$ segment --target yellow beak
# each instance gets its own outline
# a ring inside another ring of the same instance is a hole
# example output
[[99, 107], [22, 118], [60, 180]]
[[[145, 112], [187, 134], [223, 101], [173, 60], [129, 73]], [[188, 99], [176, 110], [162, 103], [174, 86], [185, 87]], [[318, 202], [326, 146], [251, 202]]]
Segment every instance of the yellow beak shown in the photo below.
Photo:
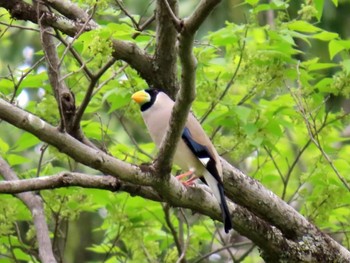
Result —
[[131, 98], [136, 102], [139, 104], [143, 104], [150, 101], [150, 95], [146, 92], [144, 90], [140, 90], [142, 91], [135, 92], [132, 96]]

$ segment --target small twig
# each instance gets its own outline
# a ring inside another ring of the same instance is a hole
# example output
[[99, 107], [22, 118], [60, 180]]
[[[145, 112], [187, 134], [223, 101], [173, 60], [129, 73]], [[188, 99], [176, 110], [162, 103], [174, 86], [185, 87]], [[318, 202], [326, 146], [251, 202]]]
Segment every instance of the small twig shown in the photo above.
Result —
[[92, 97], [93, 91], [98, 81], [103, 74], [115, 63], [116, 59], [113, 57], [94, 75], [93, 75], [83, 100], [76, 113], [74, 118], [73, 127], [78, 128], [79, 124], [84, 113]]
[[142, 31], [144, 31], [147, 26], [148, 28], [148, 24], [149, 26], [155, 19], [155, 14], [154, 14], [146, 20], [143, 24], [139, 26], [138, 30], [139, 32], [134, 33], [132, 36], [133, 40], [134, 39], [138, 38], [136, 37], [140, 35]]
[[41, 152], [38, 164], [36, 176], [37, 177], [41, 176], [40, 175], [41, 168], [44, 154], [49, 145], [48, 144], [44, 144], [40, 149]]
[[217, 100], [212, 104], [211, 105], [207, 112], [202, 117], [200, 122], [203, 123], [209, 115], [219, 103], [220, 102], [221, 102], [226, 95], [232, 85], [233, 84], [236, 77], [240, 68], [243, 58], [243, 53], [245, 49], [246, 43], [246, 39], [248, 31], [248, 27], [247, 26], [244, 35], [243, 43], [242, 47], [240, 51], [240, 57], [236, 68], [231, 78], [227, 84], [224, 90]]
[[0, 38], [5, 34], [9, 27], [10, 28], [16, 28], [24, 30], [39, 32], [38, 33], [41, 31], [39, 29], [17, 25], [12, 24], [13, 19], [12, 21], [11, 19], [11, 24], [0, 21], [0, 25], [3, 25], [8, 27], [1, 33]]
[[238, 263], [242, 261], [253, 251], [256, 246], [254, 243], [248, 250], [247, 248], [247, 251], [241, 255], [238, 259], [235, 260], [235, 263]]
[[[334, 165], [332, 161], [319, 142], [317, 138], [317, 133], [315, 133], [315, 127], [312, 127], [306, 115], [307, 113], [306, 109], [305, 109], [301, 100], [302, 96], [301, 94], [297, 95], [291, 91], [291, 94], [295, 101], [299, 109], [300, 113], [303, 118], [310, 138], [314, 145], [318, 148], [322, 155], [330, 166], [339, 179], [348, 191], [350, 191], [350, 187], [345, 178], [340, 174], [338, 170]], [[301, 88], [300, 73], [299, 66], [300, 68], [300, 61], [299, 61], [296, 68], [298, 75], [297, 83], [298, 85], [298, 91], [301, 92]]]
[[212, 255], [227, 249], [234, 247], [240, 246], [244, 246], [251, 243], [252, 242], [244, 242], [237, 244], [233, 243], [223, 246], [204, 255], [198, 259], [191, 263], [198, 263], [203, 262], [204, 259], [208, 258]]
[[141, 31], [139, 25], [133, 17], [123, 5], [119, 0], [115, 0], [116, 3], [122, 12], [129, 18], [130, 18], [131, 21], [133, 25], [136, 30]]
[[59, 79], [60, 82], [64, 80], [72, 75], [77, 73], [85, 69], [86, 68], [86, 64], [90, 62], [93, 58], [88, 59], [82, 66], [81, 64], [81, 66], [78, 70], [72, 71], [63, 76]]
[[10, 244], [10, 248], [9, 249], [12, 256], [12, 258], [16, 263], [20, 263], [19, 262], [15, 254], [14, 255], [14, 250], [11, 239], [11, 235], [7, 235], [9, 246]]
[[56, 29], [55, 28], [56, 35], [55, 35], [65, 46], [69, 48], [69, 50], [73, 56], [80, 65], [81, 66], [83, 66], [84, 71], [91, 81], [92, 76], [93, 78], [93, 73], [91, 72], [87, 66], [87, 63], [83, 61], [83, 59], [79, 53], [74, 49], [72, 45], [69, 46], [69, 43], [62, 37], [60, 32]]
[[273, 155], [272, 154], [271, 150], [264, 146], [264, 148], [266, 152], [270, 158], [280, 177], [282, 181], [283, 185], [283, 193], [281, 197], [282, 200], [284, 200], [285, 196], [286, 189], [288, 184], [288, 182], [285, 178], [276, 161]]
[[114, 72], [111, 77], [102, 82], [95, 88], [93, 92], [92, 97], [96, 95], [107, 83], [114, 79], [115, 79], [115, 77], [125, 70], [129, 65], [130, 64], [127, 64], [123, 65], [120, 69], [119, 67], [118, 71]]
[[138, 143], [129, 131], [126, 126], [124, 122], [122, 117], [118, 117], [118, 119], [124, 130], [127, 134], [129, 138], [139, 152], [146, 156], [150, 159], [152, 160], [153, 158], [153, 156], [152, 156], [139, 147]]
[[167, 0], [163, 0], [163, 2], [165, 5], [168, 12], [173, 23], [175, 27], [178, 32], [181, 32], [183, 26], [183, 22], [175, 15]]
[[181, 255], [180, 256], [176, 262], [176, 263], [185, 262], [186, 262], [185, 256], [190, 242], [190, 228], [189, 223], [183, 210], [183, 209], [179, 208], [180, 212], [186, 224], [187, 236], [186, 241], [183, 246]]
[[164, 203], [162, 206], [164, 213], [165, 217], [165, 221], [173, 237], [178, 253], [179, 257], [181, 256], [183, 251], [182, 244], [180, 240], [177, 232], [174, 226], [171, 221], [170, 216], [170, 207], [168, 203]]
[[96, 2], [93, 7], [92, 12], [86, 20], [78, 32], [74, 36], [70, 42], [69, 41], [68, 45], [64, 51], [60, 60], [57, 67], [60, 68], [63, 62], [64, 58], [68, 51], [75, 41], [85, 30], [89, 23], [96, 11], [97, 6], [97, 2]]
[[11, 69], [8, 65], [8, 67], [12, 81], [14, 84], [14, 91], [12, 96], [10, 100], [10, 104], [11, 102], [12, 104], [16, 96], [17, 91], [23, 80], [45, 59], [46, 58], [42, 57], [33, 65], [24, 72], [24, 73], [22, 72], [21, 76], [16, 83], [16, 78], [15, 78]]

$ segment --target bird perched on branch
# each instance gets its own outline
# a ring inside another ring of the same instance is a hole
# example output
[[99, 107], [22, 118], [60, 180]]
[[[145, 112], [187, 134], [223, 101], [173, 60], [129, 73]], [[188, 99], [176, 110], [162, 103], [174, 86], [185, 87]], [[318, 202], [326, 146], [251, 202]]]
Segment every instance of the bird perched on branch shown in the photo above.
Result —
[[[228, 233], [232, 227], [232, 223], [229, 210], [225, 199], [222, 178], [222, 168], [219, 156], [216, 150], [208, 137], [195, 117], [190, 112], [186, 124], [174, 155], [174, 163], [180, 166], [185, 173], [176, 178], [182, 178], [186, 176], [193, 176], [183, 184], [187, 185], [191, 185], [195, 179], [199, 178], [209, 186], [220, 205], [222, 212], [225, 232]], [[163, 92], [155, 89], [147, 89], [136, 92], [132, 95], [132, 99], [140, 105], [142, 116], [152, 138], [158, 148], [161, 146], [162, 141], [165, 136], [175, 102]]]

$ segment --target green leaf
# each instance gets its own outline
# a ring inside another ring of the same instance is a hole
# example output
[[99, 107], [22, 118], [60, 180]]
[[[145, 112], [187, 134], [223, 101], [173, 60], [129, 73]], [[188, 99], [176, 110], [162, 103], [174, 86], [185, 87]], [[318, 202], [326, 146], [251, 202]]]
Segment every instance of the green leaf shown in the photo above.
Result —
[[283, 133], [278, 121], [270, 119], [268, 123], [265, 128], [269, 133], [277, 137], [281, 137], [281, 136]]
[[319, 90], [319, 91], [328, 92], [329, 90], [330, 85], [332, 85], [333, 81], [333, 79], [331, 78], [324, 78], [320, 80], [315, 86], [315, 88]]
[[32, 75], [28, 75], [21, 83], [20, 87], [23, 88], [39, 88], [44, 85], [44, 82], [49, 79], [48, 78], [47, 72], [41, 72], [43, 73]]
[[299, 20], [294, 20], [296, 21], [291, 21], [291, 22], [287, 24], [288, 28], [291, 30], [308, 33], [314, 33], [322, 31], [323, 30], [305, 21]]
[[119, 88], [115, 88], [105, 93], [102, 100], [103, 102], [107, 100], [110, 104], [110, 108], [108, 112], [109, 113], [110, 113], [130, 103], [130, 97], [131, 95], [129, 91], [122, 89]]
[[316, 17], [319, 22], [321, 18], [323, 13], [324, 4], [324, 0], [314, 0], [314, 4], [317, 11]]
[[250, 136], [257, 133], [258, 129], [257, 125], [252, 123], [247, 123], [249, 124], [246, 124], [243, 128], [247, 135]]
[[340, 36], [336, 33], [325, 31], [323, 31], [319, 33], [313, 35], [312, 38], [317, 39], [324, 41], [330, 41], [330, 40], [338, 38]]
[[4, 154], [9, 150], [9, 146], [4, 140], [3, 141], [1, 137], [0, 140], [0, 151], [3, 155]]
[[131, 26], [126, 24], [127, 23], [123, 23], [117, 24], [119, 23], [108, 23], [107, 27], [109, 31], [113, 37], [122, 40], [133, 40], [132, 37], [133, 34], [136, 33], [136, 30], [132, 27]]
[[338, 0], [332, 0], [333, 4], [337, 7], [338, 7]]
[[254, 13], [258, 13], [262, 11], [271, 10], [282, 10], [288, 8], [289, 4], [283, 1], [278, 0], [274, 0], [267, 4], [261, 4], [255, 7], [254, 9]]
[[246, 0], [245, 2], [252, 6], [254, 6], [260, 1], [258, 0]]
[[0, 80], [0, 88], [1, 86], [0, 91], [1, 93], [7, 95], [14, 91], [14, 83], [11, 81], [7, 79], [3, 78], [1, 79]]
[[24, 252], [20, 249], [14, 249], [13, 252], [15, 256], [16, 260], [20, 261], [24, 261], [29, 262], [31, 261], [31, 257], [26, 253]]
[[247, 123], [250, 115], [251, 113], [251, 109], [244, 106], [236, 106], [233, 111], [235, 112], [235, 113], [238, 117], [243, 123]]
[[350, 74], [350, 59], [345, 59], [347, 60], [343, 60], [341, 63], [341, 65], [347, 74]]
[[40, 141], [38, 138], [33, 135], [29, 133], [23, 133], [20, 138], [16, 141], [13, 151], [15, 152], [19, 152], [25, 150], [38, 144]]
[[31, 160], [27, 158], [20, 155], [14, 154], [10, 154], [6, 156], [7, 158], [7, 160], [11, 166], [13, 166], [21, 164], [30, 162]]
[[109, 130], [105, 127], [102, 126], [101, 123], [90, 120], [86, 121], [82, 121], [81, 124], [83, 130], [87, 137], [96, 139], [97, 140], [101, 140], [102, 136], [103, 138], [103, 133], [110, 133], [110, 130]]
[[335, 55], [336, 55], [340, 52], [344, 50], [345, 48], [341, 43], [340, 41], [336, 40], [332, 40], [331, 42], [330, 40], [329, 47], [330, 59], [333, 59]]
[[308, 70], [313, 71], [327, 69], [337, 67], [339, 67], [339, 65], [335, 63], [313, 63], [315, 64], [311, 64], [308, 68]]

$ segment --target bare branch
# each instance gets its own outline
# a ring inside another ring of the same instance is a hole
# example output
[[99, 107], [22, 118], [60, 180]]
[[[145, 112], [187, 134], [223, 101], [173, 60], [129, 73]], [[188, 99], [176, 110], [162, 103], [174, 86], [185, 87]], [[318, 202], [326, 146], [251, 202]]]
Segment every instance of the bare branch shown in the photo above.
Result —
[[174, 25], [178, 32], [181, 32], [182, 26], [182, 22], [174, 13], [171, 7], [168, 2], [168, 0], [163, 0], [167, 10], [172, 20]]
[[[182, 255], [183, 250], [182, 246], [184, 245], [181, 242], [177, 232], [172, 222], [171, 223], [170, 212], [170, 208], [169, 204], [164, 204], [162, 206], [165, 216], [165, 221], [170, 231], [174, 241], [179, 257]], [[181, 261], [184, 262], [186, 262], [186, 260]]]
[[[21, 20], [30, 21], [38, 25], [38, 17], [37, 10], [31, 5], [21, 0], [14, 0], [10, 1], [6, 0], [0, 0], [0, 7], [6, 8], [14, 19]], [[39, 14], [44, 24], [56, 28], [65, 33], [71, 36], [75, 36], [73, 35], [80, 30], [84, 23], [79, 21], [73, 21], [66, 18], [57, 14], [54, 14], [50, 12], [43, 12]], [[94, 28], [89, 28], [86, 30], [91, 30]]]
[[221, 1], [222, 0], [201, 0], [201, 1], [197, 7], [191, 15], [191, 16], [184, 20], [184, 26], [185, 30], [189, 32], [189, 34], [195, 34], [197, 30], [198, 30], [200, 26], [213, 10]]
[[[46, 62], [48, 67], [48, 75], [50, 83], [58, 105], [61, 119], [61, 129], [70, 131], [71, 124], [75, 111], [75, 102], [74, 95], [70, 91], [65, 84], [61, 79], [60, 70], [60, 63], [53, 38], [51, 34], [47, 34], [48, 31], [49, 33], [52, 29], [42, 23], [41, 17], [38, 21], [41, 31], [41, 42], [45, 55]], [[37, 14], [39, 14], [41, 9], [45, 11], [46, 8], [39, 3], [37, 6]]]
[[85, 11], [81, 9], [75, 4], [70, 1], [64, 0], [44, 0], [44, 3], [45, 2], [62, 14], [68, 18], [77, 21], [84, 22], [82, 23], [88, 22], [89, 24], [89, 28], [93, 29], [98, 27], [97, 23], [93, 21], [90, 17]]
[[139, 31], [140, 29], [139, 30], [139, 25], [133, 17], [124, 6], [120, 1], [121, 0], [115, 0], [116, 3], [120, 9], [131, 21], [135, 29]]
[[0, 181], [0, 193], [7, 194], [15, 194], [30, 191], [37, 191], [57, 188], [78, 186], [85, 188], [91, 188], [107, 190], [112, 192], [119, 191], [124, 191], [129, 193], [132, 195], [137, 195], [151, 200], [158, 201], [162, 200], [158, 194], [150, 187], [145, 187], [123, 182], [115, 177], [108, 175], [98, 176], [100, 175], [93, 175], [71, 172], [63, 172], [55, 175], [45, 176], [29, 179], [23, 179], [21, 180], [17, 179], [9, 181]]
[[[155, 73], [153, 76], [158, 79], [156, 87], [154, 84], [153, 88], [164, 90], [174, 99], [178, 89], [177, 72], [177, 31], [174, 26], [166, 6], [164, 0], [157, 0], [156, 13], [156, 44], [154, 58], [156, 67], [155, 68]], [[167, 3], [173, 14], [178, 14], [178, 0], [168, 0]], [[166, 75], [166, 78], [161, 77]]]
[[91, 78], [89, 86], [84, 97], [83, 101], [79, 107], [75, 115], [73, 123], [73, 129], [75, 130], [79, 128], [80, 122], [83, 115], [93, 95], [93, 92], [95, 88], [98, 81], [103, 74], [115, 63], [116, 59], [112, 58], [94, 75], [91, 76]]
[[8, 181], [0, 181], [0, 193], [13, 194], [30, 191], [36, 191], [45, 189], [49, 189], [65, 187], [70, 186], [80, 186], [86, 188], [95, 188], [108, 190], [113, 191], [118, 191], [121, 186], [121, 182], [114, 177], [110, 176], [105, 176], [89, 175], [78, 173], [63, 172], [55, 175], [43, 176], [31, 179], [14, 180]]

